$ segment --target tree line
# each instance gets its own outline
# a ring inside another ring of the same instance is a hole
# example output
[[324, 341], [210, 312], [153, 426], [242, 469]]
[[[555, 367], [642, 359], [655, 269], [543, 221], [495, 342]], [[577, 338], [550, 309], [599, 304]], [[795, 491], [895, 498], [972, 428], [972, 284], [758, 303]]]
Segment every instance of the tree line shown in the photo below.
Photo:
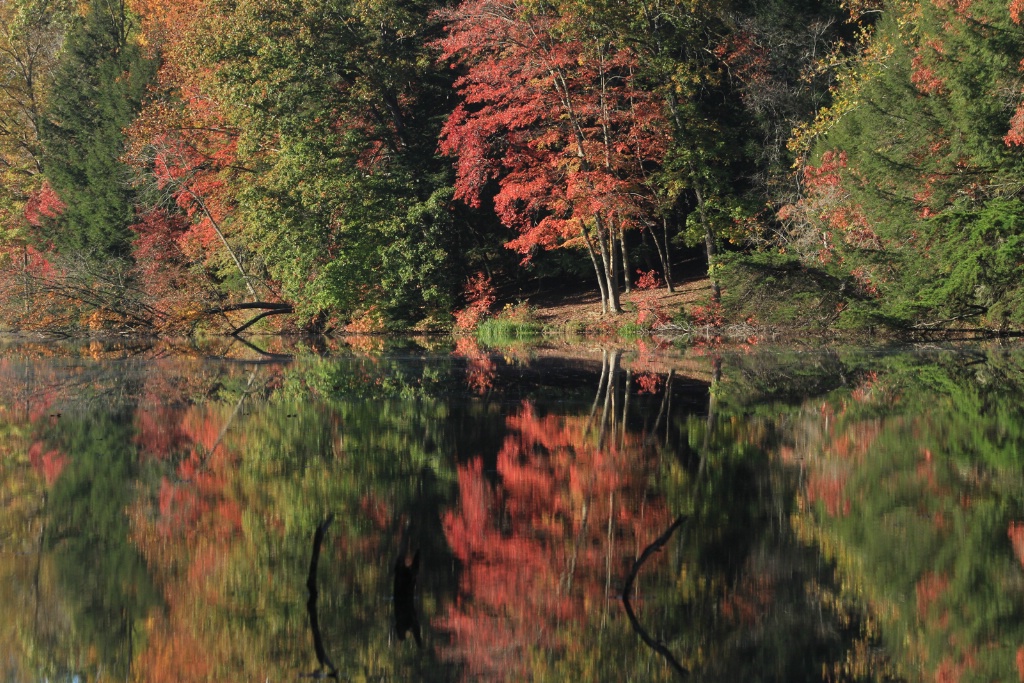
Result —
[[1024, 143], [1019, 6], [1000, 1], [840, 2], [493, 0], [283, 1], [157, 0], [12, 0], [0, 8], [0, 236], [5, 328], [190, 331], [239, 310], [253, 319], [285, 313], [291, 330], [442, 328], [485, 287], [511, 294], [536, 281], [593, 283], [606, 313], [618, 313], [637, 276], [672, 287], [684, 248], [700, 247], [712, 282], [711, 303], [738, 311], [766, 298], [747, 295], [751, 287], [778, 297], [779, 273], [821, 290], [810, 293], [828, 323], [914, 325], [1017, 323], [1019, 145]]

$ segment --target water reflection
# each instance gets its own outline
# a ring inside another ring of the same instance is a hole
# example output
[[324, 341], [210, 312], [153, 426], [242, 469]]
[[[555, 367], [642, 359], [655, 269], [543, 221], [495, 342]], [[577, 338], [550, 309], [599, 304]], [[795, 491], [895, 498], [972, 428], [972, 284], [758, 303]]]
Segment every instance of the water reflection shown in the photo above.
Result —
[[[336, 677], [343, 680], [677, 680], [684, 674], [705, 681], [898, 680], [1024, 680], [1024, 491], [1019, 454], [1024, 443], [1024, 357], [997, 349], [921, 354], [667, 354], [652, 348], [590, 350], [570, 357], [543, 351], [495, 354], [463, 342], [456, 347], [379, 340], [357, 349], [233, 348], [230, 362], [170, 356], [166, 350], [14, 348], [0, 359], [0, 504], [0, 650], [7, 679], [206, 681]], [[268, 363], [266, 352], [291, 356], [288, 363]]]
[[408, 633], [412, 634], [417, 646], [423, 648], [420, 623], [414, 602], [415, 589], [420, 565], [420, 559], [419, 550], [415, 550], [411, 562], [407, 564], [404, 556], [399, 557], [394, 566], [393, 598], [395, 626], [396, 634], [399, 641], [403, 641]]
[[318, 576], [319, 559], [325, 534], [333, 519], [332, 514], [317, 527], [313, 537], [313, 546], [306, 586], [309, 594], [306, 605], [316, 658], [319, 666], [315, 671], [304, 676], [312, 678], [338, 678], [338, 672], [326, 650], [319, 625], [318, 602], [319, 595]]

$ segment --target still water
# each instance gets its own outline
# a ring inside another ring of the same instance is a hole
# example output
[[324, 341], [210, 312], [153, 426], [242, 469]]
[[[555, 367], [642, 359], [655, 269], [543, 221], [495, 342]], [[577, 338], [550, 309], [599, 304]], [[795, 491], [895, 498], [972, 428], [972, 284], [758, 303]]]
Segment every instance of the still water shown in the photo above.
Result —
[[329, 676], [350, 681], [1024, 681], [1024, 352], [996, 346], [889, 351], [672, 348], [660, 347], [489, 350], [440, 340], [359, 340], [258, 350], [225, 342], [224, 348], [9, 345], [0, 350], [0, 669], [9, 681], [280, 681]]

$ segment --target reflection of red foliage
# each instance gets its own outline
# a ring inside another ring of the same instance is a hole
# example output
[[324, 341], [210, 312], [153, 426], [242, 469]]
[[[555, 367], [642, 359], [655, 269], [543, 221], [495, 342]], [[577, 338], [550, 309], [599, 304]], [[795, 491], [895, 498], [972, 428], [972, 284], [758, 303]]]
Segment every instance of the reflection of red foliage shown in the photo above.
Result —
[[808, 503], [814, 503], [820, 500], [824, 505], [827, 513], [831, 516], [847, 515], [850, 511], [850, 502], [844, 495], [846, 477], [845, 473], [836, 473], [828, 474], [813, 472], [808, 474], [806, 492]]
[[32, 467], [43, 476], [48, 486], [52, 486], [68, 462], [68, 456], [55, 449], [43, 452], [44, 444], [36, 441], [29, 449], [28, 454]]
[[1009, 524], [1008, 533], [1014, 553], [1019, 563], [1024, 567], [1024, 522], [1018, 522], [1014, 521]]
[[478, 395], [484, 395], [493, 386], [497, 365], [490, 355], [482, 350], [473, 337], [462, 337], [457, 340], [454, 353], [467, 359], [467, 371], [466, 382]]
[[927, 617], [931, 606], [936, 602], [949, 585], [949, 581], [947, 577], [929, 572], [923, 575], [916, 585], [917, 610], [919, 617], [924, 621]]
[[137, 433], [135, 440], [141, 451], [160, 460], [166, 460], [176, 452], [186, 447], [189, 440], [187, 435], [183, 433], [180, 427], [181, 417], [181, 410], [168, 406], [156, 405], [151, 408], [136, 411], [136, 425]]
[[1016, 653], [1016, 664], [1020, 681], [1024, 683], [1024, 646], [1021, 646]]
[[636, 380], [639, 387], [638, 394], [656, 394], [661, 390], [662, 378], [658, 375], [651, 373], [643, 373], [637, 376]]
[[639, 438], [626, 436], [621, 450], [613, 446], [597, 447], [595, 438], [587, 432], [586, 419], [556, 415], [538, 416], [529, 403], [506, 421], [510, 431], [497, 458], [497, 485], [484, 476], [482, 460], [478, 458], [458, 468], [460, 504], [443, 518], [448, 544], [463, 566], [460, 597], [436, 625], [452, 635], [451, 657], [464, 661], [469, 679], [528, 678], [529, 649], [561, 650], [571, 646], [568, 623], [584, 620], [595, 604], [604, 603], [608, 571], [620, 577], [628, 571], [638, 549], [652, 536], [650, 531], [667, 525], [667, 512], [662, 505], [647, 501], [641, 518], [628, 502], [644, 492], [647, 474], [638, 462]]
[[755, 625], [762, 616], [766, 614], [768, 607], [772, 604], [774, 597], [775, 582], [773, 577], [765, 574], [745, 573], [740, 582], [732, 591], [722, 598], [720, 605], [721, 614], [726, 619], [747, 627]]
[[145, 672], [145, 679], [153, 683], [174, 683], [209, 680], [210, 667], [197, 639], [189, 634], [187, 629], [176, 628], [160, 617], [152, 617], [156, 628], [147, 640], [147, 644], [133, 664], [134, 669]]

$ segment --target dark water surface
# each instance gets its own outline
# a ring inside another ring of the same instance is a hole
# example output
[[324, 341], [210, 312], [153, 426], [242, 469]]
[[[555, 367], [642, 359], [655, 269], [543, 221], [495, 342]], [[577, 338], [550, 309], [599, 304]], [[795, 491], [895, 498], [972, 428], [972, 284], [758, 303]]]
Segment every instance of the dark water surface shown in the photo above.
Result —
[[274, 357], [234, 343], [223, 348], [7, 345], [0, 354], [0, 676], [9, 681], [292, 681], [331, 675], [350, 681], [1024, 681], [1024, 353], [996, 346], [891, 351], [681, 350], [654, 347], [484, 351], [469, 341], [363, 340], [273, 348]]

